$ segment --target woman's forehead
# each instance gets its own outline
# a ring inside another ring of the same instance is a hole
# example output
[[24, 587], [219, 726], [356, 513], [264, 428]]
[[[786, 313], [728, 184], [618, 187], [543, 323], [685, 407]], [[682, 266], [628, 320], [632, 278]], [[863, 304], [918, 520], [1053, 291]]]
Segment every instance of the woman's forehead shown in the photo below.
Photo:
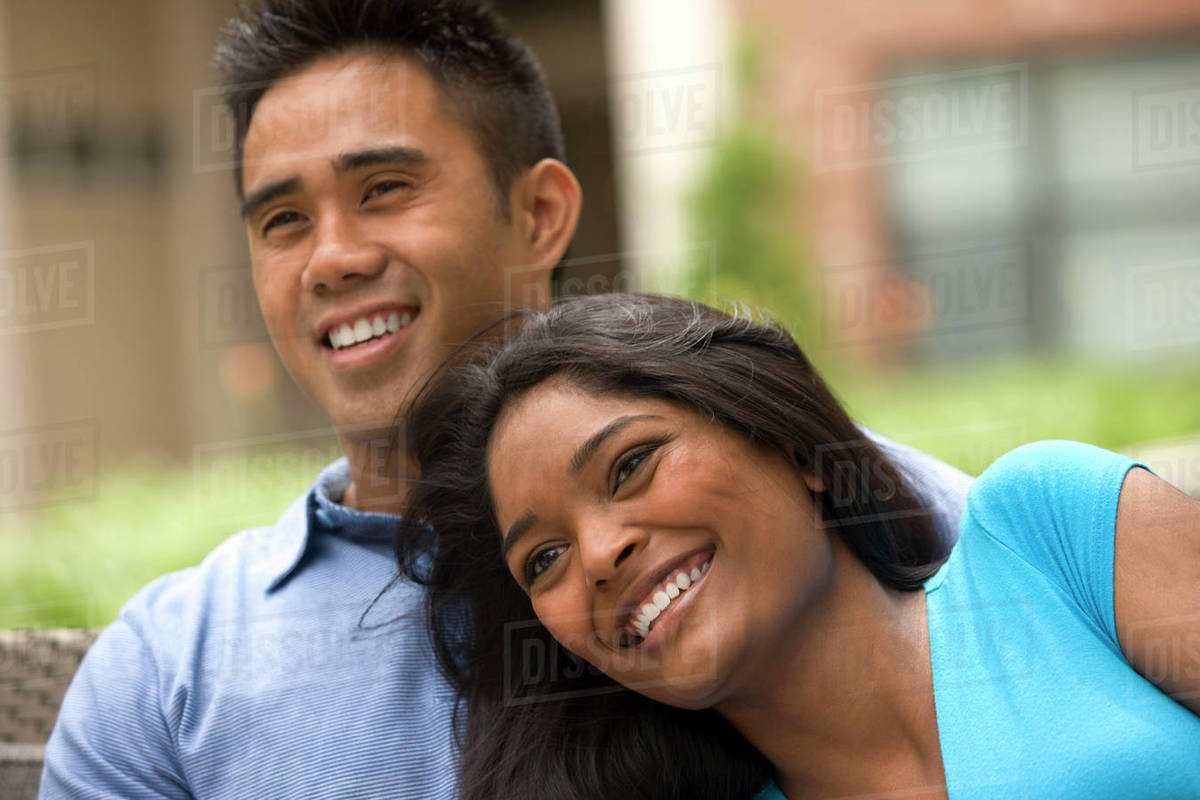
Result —
[[602, 420], [605, 415], [630, 400], [607, 394], [591, 392], [564, 378], [554, 377], [542, 382], [523, 393], [502, 409], [491, 431], [487, 449], [489, 465], [498, 456], [507, 459], [513, 447], [525, 451], [567, 446], [572, 439], [586, 435], [587, 428]]

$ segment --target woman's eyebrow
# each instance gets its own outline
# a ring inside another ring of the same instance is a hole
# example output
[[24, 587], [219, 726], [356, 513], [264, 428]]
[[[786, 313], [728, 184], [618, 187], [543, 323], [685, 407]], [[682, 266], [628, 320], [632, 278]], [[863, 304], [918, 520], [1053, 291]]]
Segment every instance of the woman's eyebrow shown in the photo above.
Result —
[[507, 557], [508, 552], [515, 546], [520, 539], [538, 520], [537, 516], [531, 511], [526, 511], [512, 524], [503, 538], [502, 549], [502, 556]]
[[591, 457], [597, 451], [607, 438], [632, 422], [647, 419], [661, 419], [656, 415], [642, 414], [638, 415], [628, 415], [617, 418], [593, 435], [579, 447], [572, 457], [570, 464], [570, 471], [572, 475], [577, 474], [581, 471]]

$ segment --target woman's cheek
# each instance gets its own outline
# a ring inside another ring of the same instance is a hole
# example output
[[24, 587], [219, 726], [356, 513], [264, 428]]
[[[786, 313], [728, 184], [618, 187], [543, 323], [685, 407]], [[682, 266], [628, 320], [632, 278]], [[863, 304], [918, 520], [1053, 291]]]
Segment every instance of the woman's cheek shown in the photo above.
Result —
[[561, 644], [577, 654], [583, 652], [585, 640], [582, 636], [579, 623], [580, 615], [568, 613], [559, 604], [542, 601], [533, 603], [533, 608], [538, 618], [554, 638]]

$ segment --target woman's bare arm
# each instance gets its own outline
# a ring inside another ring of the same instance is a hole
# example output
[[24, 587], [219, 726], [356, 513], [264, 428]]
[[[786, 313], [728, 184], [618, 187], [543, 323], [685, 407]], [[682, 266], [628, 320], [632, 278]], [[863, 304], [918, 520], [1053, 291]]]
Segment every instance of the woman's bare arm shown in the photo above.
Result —
[[1120, 492], [1117, 516], [1114, 562], [1114, 608], [1119, 642], [1124, 654], [1138, 672], [1195, 713], [1200, 714], [1200, 503], [1143, 469], [1130, 469]]

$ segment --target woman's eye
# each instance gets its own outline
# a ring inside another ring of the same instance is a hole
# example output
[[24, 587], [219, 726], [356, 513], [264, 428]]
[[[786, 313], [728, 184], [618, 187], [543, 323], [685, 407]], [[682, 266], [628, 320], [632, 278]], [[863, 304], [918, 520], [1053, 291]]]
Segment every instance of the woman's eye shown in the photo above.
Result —
[[368, 189], [364, 198], [364, 202], [374, 197], [382, 195], [399, 188], [405, 188], [412, 185], [403, 181], [395, 180], [382, 180], [372, 186]]
[[293, 211], [283, 211], [271, 217], [264, 225], [262, 231], [265, 234], [275, 227], [297, 221], [301, 219], [301, 215], [297, 212]]
[[525, 575], [527, 583], [530, 583], [546, 570], [550, 568], [560, 555], [564, 547], [557, 545], [540, 550], [531, 555], [526, 564]]
[[614, 473], [612, 491], [615, 492], [630, 477], [635, 473], [638, 468], [656, 449], [658, 445], [652, 445], [637, 448], [626, 453], [617, 464]]

